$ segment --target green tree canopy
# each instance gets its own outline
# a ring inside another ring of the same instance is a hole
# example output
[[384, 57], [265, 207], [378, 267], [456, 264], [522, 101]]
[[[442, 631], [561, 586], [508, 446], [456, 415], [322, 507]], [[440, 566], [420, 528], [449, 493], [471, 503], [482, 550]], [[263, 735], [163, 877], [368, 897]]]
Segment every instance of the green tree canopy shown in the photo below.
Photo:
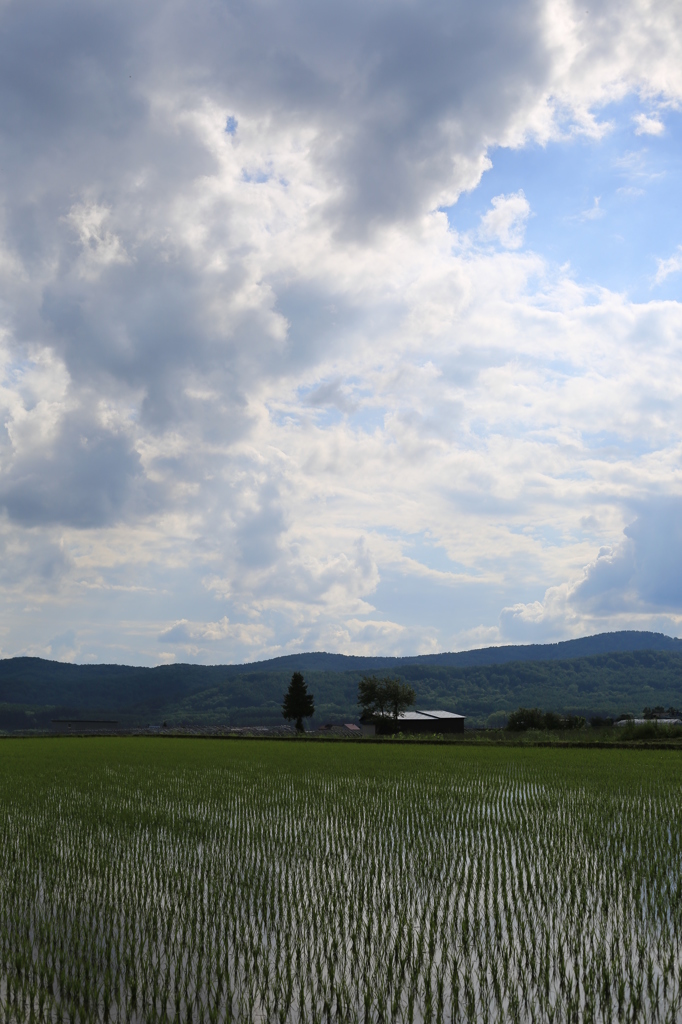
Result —
[[297, 731], [304, 731], [303, 718], [312, 716], [314, 712], [314, 700], [313, 695], [308, 693], [306, 684], [303, 675], [299, 672], [294, 672], [288, 689], [284, 696], [282, 716], [288, 720], [295, 720]]
[[384, 717], [391, 717], [395, 720], [409, 707], [414, 704], [416, 697], [415, 691], [408, 685], [395, 678], [389, 677], [378, 678], [374, 676], [364, 676], [358, 686], [358, 703], [362, 709], [363, 717], [377, 718]]

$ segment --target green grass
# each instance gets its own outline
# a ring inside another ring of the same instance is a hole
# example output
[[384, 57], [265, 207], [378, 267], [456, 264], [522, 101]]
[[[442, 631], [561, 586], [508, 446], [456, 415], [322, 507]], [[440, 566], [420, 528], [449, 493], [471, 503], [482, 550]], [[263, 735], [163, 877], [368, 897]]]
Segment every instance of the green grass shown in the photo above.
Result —
[[152, 739], [61, 739], [0, 741], [0, 1020], [125, 1021], [470, 1021], [677, 1020], [682, 1012], [682, 759], [677, 751], [573, 749]]

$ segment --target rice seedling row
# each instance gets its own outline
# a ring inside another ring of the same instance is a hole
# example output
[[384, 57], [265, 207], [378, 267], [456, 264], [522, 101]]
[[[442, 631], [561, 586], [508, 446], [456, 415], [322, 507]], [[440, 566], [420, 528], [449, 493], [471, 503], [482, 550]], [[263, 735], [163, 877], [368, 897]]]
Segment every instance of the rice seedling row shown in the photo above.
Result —
[[0, 754], [0, 1021], [311, 1021], [674, 1021], [682, 1017], [682, 837], [678, 754], [568, 751], [469, 751], [323, 747], [274, 744], [99, 740], [5, 745]]

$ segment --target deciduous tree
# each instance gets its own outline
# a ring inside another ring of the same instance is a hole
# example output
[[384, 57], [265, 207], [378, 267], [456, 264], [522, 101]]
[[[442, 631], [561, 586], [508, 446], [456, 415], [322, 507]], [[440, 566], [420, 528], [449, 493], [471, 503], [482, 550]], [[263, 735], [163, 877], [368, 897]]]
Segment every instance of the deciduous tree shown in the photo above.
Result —
[[358, 688], [358, 703], [363, 710], [363, 717], [375, 718], [390, 717], [397, 721], [401, 713], [414, 704], [416, 697], [415, 692], [408, 684], [402, 683], [397, 679], [389, 677], [379, 678], [375, 676], [365, 676], [360, 682]]

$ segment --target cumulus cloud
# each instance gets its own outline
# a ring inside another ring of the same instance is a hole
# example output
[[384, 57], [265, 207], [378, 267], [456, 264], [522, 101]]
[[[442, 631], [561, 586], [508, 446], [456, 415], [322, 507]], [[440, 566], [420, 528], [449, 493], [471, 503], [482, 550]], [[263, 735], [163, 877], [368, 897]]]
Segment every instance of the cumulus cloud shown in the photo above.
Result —
[[530, 206], [522, 189], [516, 193], [492, 198], [492, 209], [483, 216], [481, 223], [481, 234], [483, 238], [497, 240], [505, 249], [519, 249], [523, 243], [526, 225], [530, 212]]
[[635, 135], [646, 135], [661, 136], [665, 131], [665, 125], [657, 116], [651, 117], [643, 113], [640, 113], [634, 116], [633, 120], [636, 126], [635, 131]]
[[[672, 304], [637, 307], [621, 296], [586, 288], [521, 249], [530, 206], [522, 190], [495, 196], [480, 233], [501, 247], [475, 251], [451, 229], [441, 208], [477, 186], [497, 147], [603, 134], [602, 105], [636, 91], [656, 104], [682, 99], [680, 10], [670, 3], [608, 4], [590, 21], [572, 3], [401, 4], [322, 6], [295, 0], [268, 9], [205, 3], [10, 3], [0, 10], [0, 141], [0, 520], [2, 597], [15, 653], [66, 635], [73, 621], [89, 622], [88, 641], [76, 630], [78, 656], [156, 661], [182, 648], [189, 657], [220, 659], [327, 644], [352, 650], [419, 649], [490, 634], [490, 608], [457, 588], [476, 587], [499, 607], [545, 581], [589, 554], [578, 524], [595, 505], [601, 507], [598, 543], [611, 544], [621, 525], [615, 510], [649, 487], [669, 487], [677, 445], [680, 311]], [[390, 567], [441, 588], [416, 632], [380, 606], [399, 599], [380, 590]], [[444, 564], [404, 557], [415, 535], [431, 536]], [[434, 614], [451, 624], [436, 632]]]
[[[196, 659], [198, 655], [204, 655], [211, 661], [211, 653], [215, 651], [216, 643], [223, 641], [239, 644], [241, 648], [246, 650], [267, 648], [271, 631], [260, 623], [231, 623], [226, 615], [221, 620], [214, 622], [190, 622], [184, 619], [163, 630], [158, 636], [158, 642], [163, 645], [169, 645], [173, 648], [180, 648], [181, 654]], [[178, 654], [173, 650], [167, 654], [164, 660], [175, 660]]]
[[109, 525], [125, 515], [136, 514], [128, 505], [139, 499], [138, 514], [151, 508], [146, 499], [154, 488], [142, 475], [139, 456], [131, 447], [129, 439], [82, 417], [73, 415], [65, 417], [42, 444], [23, 453], [19, 444], [15, 444], [14, 458], [10, 458], [0, 481], [0, 506], [4, 507], [12, 521], [27, 526], [61, 523], [79, 527], [99, 527]]
[[27, 600], [32, 598], [39, 602], [50, 596], [58, 595], [62, 584], [73, 573], [74, 567], [73, 557], [63, 539], [48, 532], [37, 534], [33, 531], [18, 531], [5, 519], [0, 525], [0, 581], [4, 597], [9, 598], [16, 595], [21, 609], [25, 609]]
[[310, 392], [306, 397], [306, 403], [314, 407], [335, 406], [341, 413], [347, 413], [353, 411], [357, 408], [357, 403], [348, 395], [348, 390], [344, 388], [343, 383], [339, 377], [321, 384]]
[[73, 206], [66, 217], [66, 221], [73, 227], [78, 236], [82, 247], [81, 264], [81, 274], [87, 278], [96, 277], [101, 270], [113, 264], [130, 262], [130, 258], [123, 247], [119, 238], [107, 228], [110, 212], [106, 207], [93, 204], [78, 203]]
[[643, 608], [674, 612], [682, 608], [682, 499], [674, 497], [647, 500], [643, 504], [634, 522], [624, 530], [626, 540], [613, 551], [602, 555], [588, 568], [585, 579], [578, 584], [574, 592], [574, 600], [581, 606], [605, 601], [625, 608], [629, 602], [635, 602]]
[[543, 600], [504, 608], [501, 617], [501, 628], [505, 636], [526, 639], [529, 634], [551, 637], [574, 633], [589, 623], [600, 623], [605, 628], [618, 628], [618, 623], [640, 621], [649, 626], [661, 623], [666, 631], [676, 630], [682, 618], [682, 498], [671, 497], [651, 499], [642, 503], [636, 518], [624, 531], [624, 539], [614, 547], [603, 547], [575, 580], [547, 589]]

